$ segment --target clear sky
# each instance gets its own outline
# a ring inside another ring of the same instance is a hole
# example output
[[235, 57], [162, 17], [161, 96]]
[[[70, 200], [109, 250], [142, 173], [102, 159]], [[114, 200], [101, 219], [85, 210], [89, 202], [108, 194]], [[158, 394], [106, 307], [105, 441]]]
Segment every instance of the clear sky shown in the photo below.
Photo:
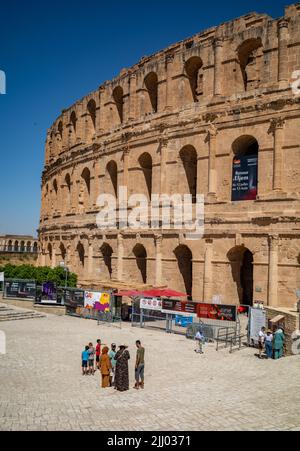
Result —
[[0, 31], [0, 69], [7, 73], [7, 95], [0, 95], [0, 149], [1, 153], [0, 198], [0, 233], [21, 234], [35, 234], [39, 221], [40, 199], [40, 184], [44, 158], [44, 143], [47, 129], [63, 109], [95, 89], [104, 81], [118, 75], [121, 69], [135, 64], [142, 56], [149, 55], [169, 45], [205, 29], [253, 11], [264, 12], [274, 17], [284, 16], [284, 5], [294, 2], [287, 0], [218, 1], [204, 2], [197, 0], [115, 0], [111, 1], [81, 0], [10, 0], [1, 2], [0, 11], [1, 24]]

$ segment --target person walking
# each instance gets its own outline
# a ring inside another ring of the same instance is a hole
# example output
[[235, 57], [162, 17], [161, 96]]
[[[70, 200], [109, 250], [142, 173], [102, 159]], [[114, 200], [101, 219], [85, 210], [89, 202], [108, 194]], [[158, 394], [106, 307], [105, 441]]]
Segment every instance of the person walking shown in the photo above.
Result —
[[110, 374], [112, 366], [111, 363], [110, 359], [108, 355], [109, 349], [108, 347], [104, 347], [102, 351], [102, 354], [100, 358], [99, 365], [101, 373], [102, 379], [102, 388], [107, 388], [111, 386], [110, 381]]
[[205, 338], [203, 334], [202, 330], [199, 329], [196, 334], [195, 339], [198, 346], [198, 349], [195, 349], [195, 352], [199, 354], [204, 354], [203, 349], [203, 345], [205, 341]]
[[90, 375], [94, 375], [95, 373], [95, 349], [92, 343], [89, 343], [89, 357], [88, 361], [89, 373]]
[[115, 356], [116, 358], [116, 344], [112, 344], [111, 346], [111, 350], [109, 352], [109, 356], [111, 364], [112, 370], [111, 385], [115, 387], [115, 377], [116, 361]]
[[258, 341], [259, 355], [259, 359], [262, 359], [262, 354], [264, 350], [265, 341], [266, 337], [266, 329], [264, 326], [259, 333]]
[[140, 340], [136, 341], [137, 352], [135, 370], [135, 384], [134, 389], [140, 389], [138, 388], [144, 389], [144, 381], [145, 361], [145, 349], [142, 345]]
[[271, 330], [268, 330], [265, 339], [265, 346], [267, 357], [267, 359], [272, 359], [273, 357], [273, 335]]
[[115, 358], [116, 362], [115, 383], [116, 390], [120, 391], [121, 392], [128, 391], [129, 389], [129, 378], [128, 361], [130, 360], [130, 356], [127, 345], [120, 345], [119, 350], [116, 354]]
[[88, 368], [89, 350], [89, 346], [86, 346], [83, 352], [82, 353], [82, 375], [84, 376], [88, 374]]
[[275, 360], [279, 359], [283, 357], [284, 346], [285, 340], [284, 332], [282, 328], [277, 327], [275, 330], [273, 343], [274, 349], [274, 358]]

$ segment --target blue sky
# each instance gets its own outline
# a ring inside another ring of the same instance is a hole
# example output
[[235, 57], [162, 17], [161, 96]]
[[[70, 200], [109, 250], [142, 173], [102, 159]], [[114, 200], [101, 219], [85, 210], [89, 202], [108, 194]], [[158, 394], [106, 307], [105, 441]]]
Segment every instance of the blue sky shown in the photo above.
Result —
[[252, 11], [265, 12], [274, 17], [284, 16], [284, 5], [291, 3], [287, 0], [223, 1], [202, 2], [198, 0], [154, 0], [146, 2], [141, 0], [114, 1], [78, 0], [27, 1], [11, 0], [1, 4], [0, 53], [0, 69], [5, 71], [7, 76], [7, 95], [0, 95], [0, 141], [1, 161], [0, 192], [0, 233], [25, 234], [35, 234], [39, 222], [41, 173], [44, 159], [44, 143], [47, 129], [63, 109], [96, 88], [104, 81], [116, 76], [121, 69], [135, 64], [142, 56], [149, 55], [175, 42], [186, 38], [202, 30]]

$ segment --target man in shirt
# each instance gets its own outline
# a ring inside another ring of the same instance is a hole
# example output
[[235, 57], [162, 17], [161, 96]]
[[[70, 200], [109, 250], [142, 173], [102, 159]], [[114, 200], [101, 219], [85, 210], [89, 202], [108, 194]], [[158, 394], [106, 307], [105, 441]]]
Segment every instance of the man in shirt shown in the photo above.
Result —
[[264, 348], [265, 341], [266, 335], [266, 329], [264, 326], [259, 333], [258, 345], [259, 349], [259, 359], [262, 359], [262, 355]]
[[96, 351], [96, 364], [98, 369], [100, 369], [99, 366], [100, 359], [101, 353], [101, 340], [99, 339], [97, 340]]
[[198, 345], [198, 349], [195, 350], [196, 353], [200, 354], [204, 354], [203, 351], [203, 344], [205, 339], [203, 334], [201, 330], [198, 330], [197, 335], [196, 333], [195, 339]]
[[88, 369], [89, 351], [89, 346], [86, 346], [83, 352], [82, 353], [82, 375], [84, 376], [88, 374]]
[[145, 351], [144, 346], [143, 348], [140, 340], [136, 341], [137, 351], [136, 363], [135, 368], [135, 378], [136, 382], [134, 388], [138, 390], [140, 388], [144, 389], [144, 380], [145, 360]]

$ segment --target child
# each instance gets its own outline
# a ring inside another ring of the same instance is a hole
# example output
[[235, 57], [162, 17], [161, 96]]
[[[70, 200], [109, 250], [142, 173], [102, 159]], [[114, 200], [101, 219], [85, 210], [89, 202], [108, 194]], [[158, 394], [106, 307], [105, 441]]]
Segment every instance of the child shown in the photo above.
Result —
[[84, 376], [88, 374], [88, 369], [89, 351], [89, 346], [86, 346], [84, 351], [82, 353], [82, 375]]
[[92, 343], [89, 343], [89, 347], [88, 354], [89, 354], [88, 361], [89, 373], [90, 375], [94, 375], [95, 373], [95, 348], [94, 348]]

